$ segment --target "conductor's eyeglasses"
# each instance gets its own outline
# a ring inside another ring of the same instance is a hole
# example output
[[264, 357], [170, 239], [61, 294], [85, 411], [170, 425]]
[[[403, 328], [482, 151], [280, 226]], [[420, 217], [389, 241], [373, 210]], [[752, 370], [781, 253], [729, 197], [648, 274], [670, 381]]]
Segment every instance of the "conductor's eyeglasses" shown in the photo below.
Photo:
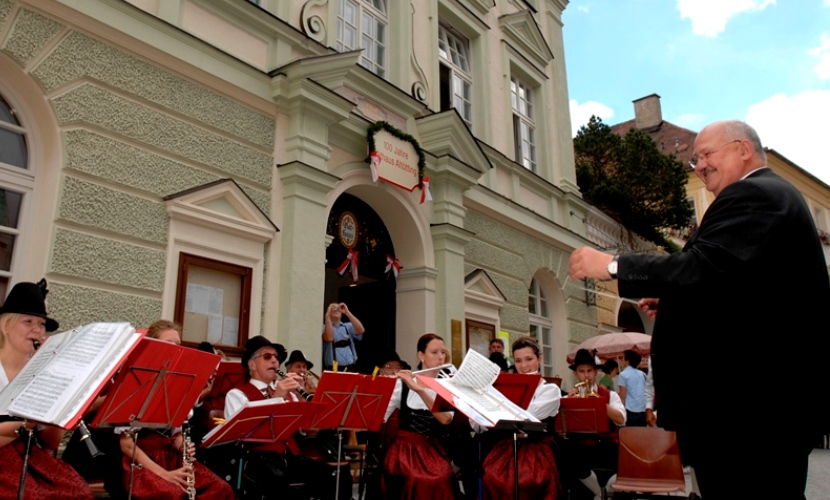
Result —
[[278, 358], [278, 357], [277, 353], [267, 352], [266, 352], [253, 357], [255, 358], [254, 359], [261, 357], [266, 361], [269, 361], [274, 358]]
[[715, 153], [721, 149], [729, 145], [735, 143], [739, 143], [743, 140], [739, 139], [737, 140], [733, 140], [723, 144], [704, 153], [696, 154], [690, 159], [689, 164], [692, 168], [696, 168], [700, 163], [702, 161], [706, 161], [709, 156]]

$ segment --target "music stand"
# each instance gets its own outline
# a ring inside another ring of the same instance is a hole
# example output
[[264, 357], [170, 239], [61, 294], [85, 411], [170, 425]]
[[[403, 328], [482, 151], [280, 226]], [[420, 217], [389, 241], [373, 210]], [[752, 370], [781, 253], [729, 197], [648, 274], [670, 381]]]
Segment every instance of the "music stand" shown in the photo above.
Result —
[[132, 499], [132, 494], [135, 466], [135, 454], [138, 446], [137, 435], [140, 428], [174, 428], [182, 425], [221, 358], [217, 355], [145, 337], [130, 355], [117, 376], [114, 386], [93, 422], [93, 427], [108, 427], [129, 426], [134, 445], [131, 466], [128, 498]]
[[584, 398], [570, 397], [562, 397], [560, 401], [559, 418], [556, 419], [556, 431], [567, 438], [567, 433], [582, 433], [597, 434], [609, 432], [609, 422], [607, 414], [608, 399], [601, 397], [588, 397]]
[[220, 410], [224, 409], [224, 400], [226, 395], [231, 389], [239, 387], [247, 383], [246, 378], [247, 372], [238, 361], [226, 361], [222, 360], [218, 365], [211, 390], [205, 398], [205, 402], [211, 410]]
[[[310, 429], [336, 429], [338, 436], [338, 462], [342, 455], [342, 430], [369, 431], [375, 432], [380, 429], [397, 379], [392, 377], [365, 375], [354, 373], [325, 371], [321, 376], [315, 395], [315, 401], [330, 405], [327, 411], [323, 412], [314, 419]], [[335, 500], [339, 500], [340, 468], [339, 462], [336, 473]]]

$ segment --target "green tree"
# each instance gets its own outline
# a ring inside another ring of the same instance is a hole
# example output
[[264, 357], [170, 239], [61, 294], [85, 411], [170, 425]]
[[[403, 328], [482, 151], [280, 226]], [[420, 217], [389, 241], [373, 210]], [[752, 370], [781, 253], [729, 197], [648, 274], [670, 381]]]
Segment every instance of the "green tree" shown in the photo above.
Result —
[[687, 176], [683, 164], [673, 156], [661, 153], [652, 138], [634, 127], [623, 137], [616, 134], [599, 117], [591, 117], [589, 123], [581, 127], [574, 140], [577, 180], [584, 199], [644, 238], [668, 249], [677, 248], [663, 235], [663, 230], [670, 228], [681, 229], [688, 225], [693, 210], [686, 199], [686, 188]]

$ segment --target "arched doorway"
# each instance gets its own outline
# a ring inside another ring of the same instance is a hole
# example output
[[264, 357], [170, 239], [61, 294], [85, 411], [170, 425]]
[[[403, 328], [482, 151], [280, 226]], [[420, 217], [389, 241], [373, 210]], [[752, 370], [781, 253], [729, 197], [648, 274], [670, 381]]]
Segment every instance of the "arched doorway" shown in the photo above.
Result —
[[[396, 319], [396, 279], [393, 272], [386, 272], [387, 257], [396, 258], [395, 250], [387, 227], [372, 207], [357, 197], [344, 192], [336, 200], [329, 214], [326, 232], [332, 240], [326, 251], [326, 260], [324, 304], [345, 302], [352, 313], [361, 320], [366, 331], [361, 341], [354, 343], [358, 356], [358, 370], [370, 374], [383, 351], [396, 349], [395, 327]], [[356, 252], [358, 272], [357, 281], [353, 279], [351, 268], [341, 274], [338, 269], [345, 264], [350, 252]]]

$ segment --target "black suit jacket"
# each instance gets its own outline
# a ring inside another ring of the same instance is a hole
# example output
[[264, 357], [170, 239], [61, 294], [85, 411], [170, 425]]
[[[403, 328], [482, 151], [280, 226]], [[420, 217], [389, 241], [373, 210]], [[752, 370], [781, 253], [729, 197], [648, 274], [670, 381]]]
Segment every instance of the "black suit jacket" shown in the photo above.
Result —
[[702, 222], [681, 252], [666, 256], [629, 255], [619, 258], [619, 289], [622, 296], [660, 298], [652, 343], [652, 364], [658, 413], [662, 427], [681, 430], [690, 426], [769, 426], [777, 408], [785, 409], [806, 431], [823, 423], [817, 404], [821, 397], [793, 392], [795, 384], [814, 381], [821, 374], [819, 368], [830, 352], [830, 337], [826, 319], [830, 306], [830, 282], [821, 244], [808, 206], [796, 188], [769, 169], [764, 169], [726, 187], [707, 210]]

